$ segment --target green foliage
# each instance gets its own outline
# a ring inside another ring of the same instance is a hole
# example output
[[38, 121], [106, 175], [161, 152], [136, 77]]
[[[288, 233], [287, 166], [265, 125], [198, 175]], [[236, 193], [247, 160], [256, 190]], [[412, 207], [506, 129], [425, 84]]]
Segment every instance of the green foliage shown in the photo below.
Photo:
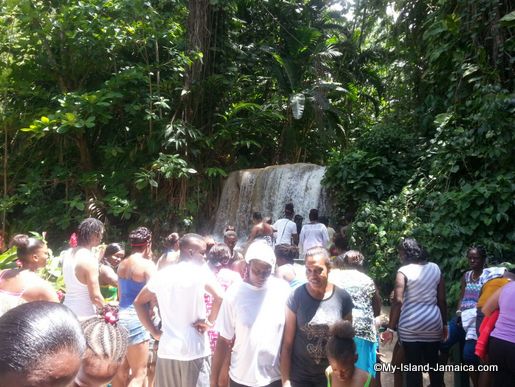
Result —
[[507, 3], [487, 0], [476, 2], [461, 0], [455, 2], [443, 1], [435, 2], [403, 1], [400, 15], [392, 27], [391, 41], [387, 41], [394, 54], [390, 76], [396, 87], [390, 91], [390, 113], [384, 117], [382, 125], [389, 127], [388, 134], [404, 133], [412, 138], [412, 142], [386, 140], [376, 130], [358, 136], [353, 145], [332, 158], [325, 181], [332, 189], [341, 207], [358, 209], [351, 230], [351, 245], [363, 251], [369, 260], [370, 270], [384, 291], [389, 292], [393, 284], [393, 272], [399, 266], [396, 247], [401, 237], [414, 236], [426, 247], [432, 260], [439, 264], [447, 280], [449, 305], [458, 300], [459, 278], [468, 265], [464, 258], [467, 247], [475, 243], [485, 244], [493, 262], [509, 262], [514, 260], [515, 235], [510, 221], [514, 215], [515, 176], [513, 166], [515, 161], [512, 150], [515, 146], [513, 126], [515, 112], [513, 88], [513, 63], [508, 62], [513, 33]]
[[0, 270], [17, 267], [16, 266], [16, 262], [17, 258], [16, 247], [13, 247], [0, 254]]
[[[344, 11], [336, 12], [324, 0], [224, 0], [195, 2], [171, 1], [86, 0], [78, 2], [4, 1], [0, 6], [0, 119], [2, 154], [2, 226], [11, 232], [45, 228], [52, 242], [61, 244], [82, 218], [90, 214], [106, 221], [109, 239], [125, 237], [128, 228], [142, 224], [152, 228], [157, 238], [175, 229], [208, 231], [223, 177], [237, 169], [303, 161], [328, 164], [325, 183], [334, 197], [338, 213], [356, 213], [351, 232], [351, 244], [365, 253], [374, 276], [386, 292], [398, 263], [395, 248], [401, 236], [414, 235], [424, 244], [451, 282], [465, 269], [464, 251], [471, 242], [483, 242], [498, 261], [511, 261], [515, 236], [509, 222], [514, 217], [514, 69], [515, 27], [512, 6], [507, 0], [415, 0], [343, 2]], [[457, 287], [454, 281], [449, 293], [455, 298]], [[352, 21], [343, 15], [352, 10]], [[391, 4], [397, 14], [388, 11]]]
[[415, 161], [419, 154], [419, 140], [415, 138], [409, 133], [401, 128], [377, 125], [364, 132], [356, 139], [354, 144], [342, 152], [334, 152], [328, 163], [328, 167], [324, 179], [324, 183], [331, 191], [337, 207], [344, 211], [355, 212], [361, 203], [370, 201], [377, 202], [384, 200], [394, 194], [398, 193], [415, 171]]

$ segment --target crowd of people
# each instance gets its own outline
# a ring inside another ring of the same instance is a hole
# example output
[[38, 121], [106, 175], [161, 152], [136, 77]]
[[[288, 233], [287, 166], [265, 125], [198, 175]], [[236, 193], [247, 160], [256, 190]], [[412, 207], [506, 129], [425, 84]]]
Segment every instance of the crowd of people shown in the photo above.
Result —
[[[397, 333], [396, 361], [414, 365], [428, 364], [435, 368], [428, 373], [432, 387], [443, 386], [443, 374], [436, 365], [448, 362], [450, 348], [458, 343], [465, 364], [496, 364], [499, 368], [497, 373], [471, 371], [470, 378], [474, 386], [512, 386], [515, 375], [515, 309], [509, 300], [515, 291], [511, 273], [500, 267], [486, 267], [486, 251], [480, 246], [473, 246], [467, 252], [470, 269], [463, 275], [457, 314], [448, 322], [444, 279], [439, 266], [431, 261], [423, 247], [413, 238], [402, 239], [398, 249], [401, 265], [396, 274], [390, 314], [386, 324], [381, 318], [381, 297], [373, 279], [367, 275], [365, 257], [359, 251], [348, 250], [344, 235], [328, 226], [315, 208], [309, 212], [308, 222], [299, 227], [292, 202], [287, 203], [282, 218], [273, 223], [257, 211], [253, 216], [253, 224], [246, 241], [238, 245], [238, 232], [231, 226], [226, 227], [222, 240], [216, 241], [210, 236], [172, 233], [164, 240], [165, 252], [155, 255], [151, 230], [143, 226], [130, 231], [127, 246], [115, 242], [103, 247], [104, 224], [95, 218], [85, 219], [78, 227], [71, 247], [62, 254], [62, 268], [66, 292], [62, 304], [50, 283], [38, 276], [37, 270], [45, 266], [48, 256], [47, 246], [41, 239], [16, 234], [10, 243], [17, 247], [19, 267], [0, 271], [0, 386], [125, 386], [190, 387], [198, 386], [313, 387], [382, 386], [378, 367], [381, 342], [391, 342]], [[417, 369], [408, 369], [396, 379], [396, 386], [422, 387], [422, 372]]]

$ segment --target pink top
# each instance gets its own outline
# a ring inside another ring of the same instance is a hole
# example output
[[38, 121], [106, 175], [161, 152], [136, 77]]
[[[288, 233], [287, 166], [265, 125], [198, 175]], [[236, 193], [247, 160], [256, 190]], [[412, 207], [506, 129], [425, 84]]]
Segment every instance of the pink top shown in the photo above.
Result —
[[502, 288], [499, 300], [499, 306], [500, 312], [499, 317], [495, 325], [495, 329], [492, 332], [490, 336], [513, 343], [515, 343], [515, 303], [512, 301], [515, 297], [515, 282], [510, 282]]

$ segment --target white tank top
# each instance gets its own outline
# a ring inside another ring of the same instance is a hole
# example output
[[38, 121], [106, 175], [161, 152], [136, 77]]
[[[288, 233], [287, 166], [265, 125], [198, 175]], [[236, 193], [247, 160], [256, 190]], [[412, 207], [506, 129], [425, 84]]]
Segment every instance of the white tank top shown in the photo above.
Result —
[[63, 273], [66, 290], [65, 300], [64, 300], [63, 304], [73, 311], [79, 319], [85, 319], [96, 315], [96, 308], [91, 302], [87, 286], [79, 281], [76, 276], [75, 271], [77, 256], [73, 254], [73, 250], [70, 249], [67, 254], [64, 255], [63, 262]]

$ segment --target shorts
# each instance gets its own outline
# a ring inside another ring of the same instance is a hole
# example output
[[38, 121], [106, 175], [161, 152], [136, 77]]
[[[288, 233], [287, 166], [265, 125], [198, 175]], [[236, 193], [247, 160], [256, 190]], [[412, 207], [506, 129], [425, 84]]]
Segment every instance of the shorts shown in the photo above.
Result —
[[188, 361], [183, 361], [159, 358], [157, 360], [156, 366], [155, 387], [210, 387], [211, 360], [211, 356], [206, 357], [200, 358]]
[[128, 345], [134, 345], [150, 340], [150, 335], [141, 323], [133, 306], [128, 307], [120, 310], [119, 315], [119, 324], [125, 328], [128, 332]]

